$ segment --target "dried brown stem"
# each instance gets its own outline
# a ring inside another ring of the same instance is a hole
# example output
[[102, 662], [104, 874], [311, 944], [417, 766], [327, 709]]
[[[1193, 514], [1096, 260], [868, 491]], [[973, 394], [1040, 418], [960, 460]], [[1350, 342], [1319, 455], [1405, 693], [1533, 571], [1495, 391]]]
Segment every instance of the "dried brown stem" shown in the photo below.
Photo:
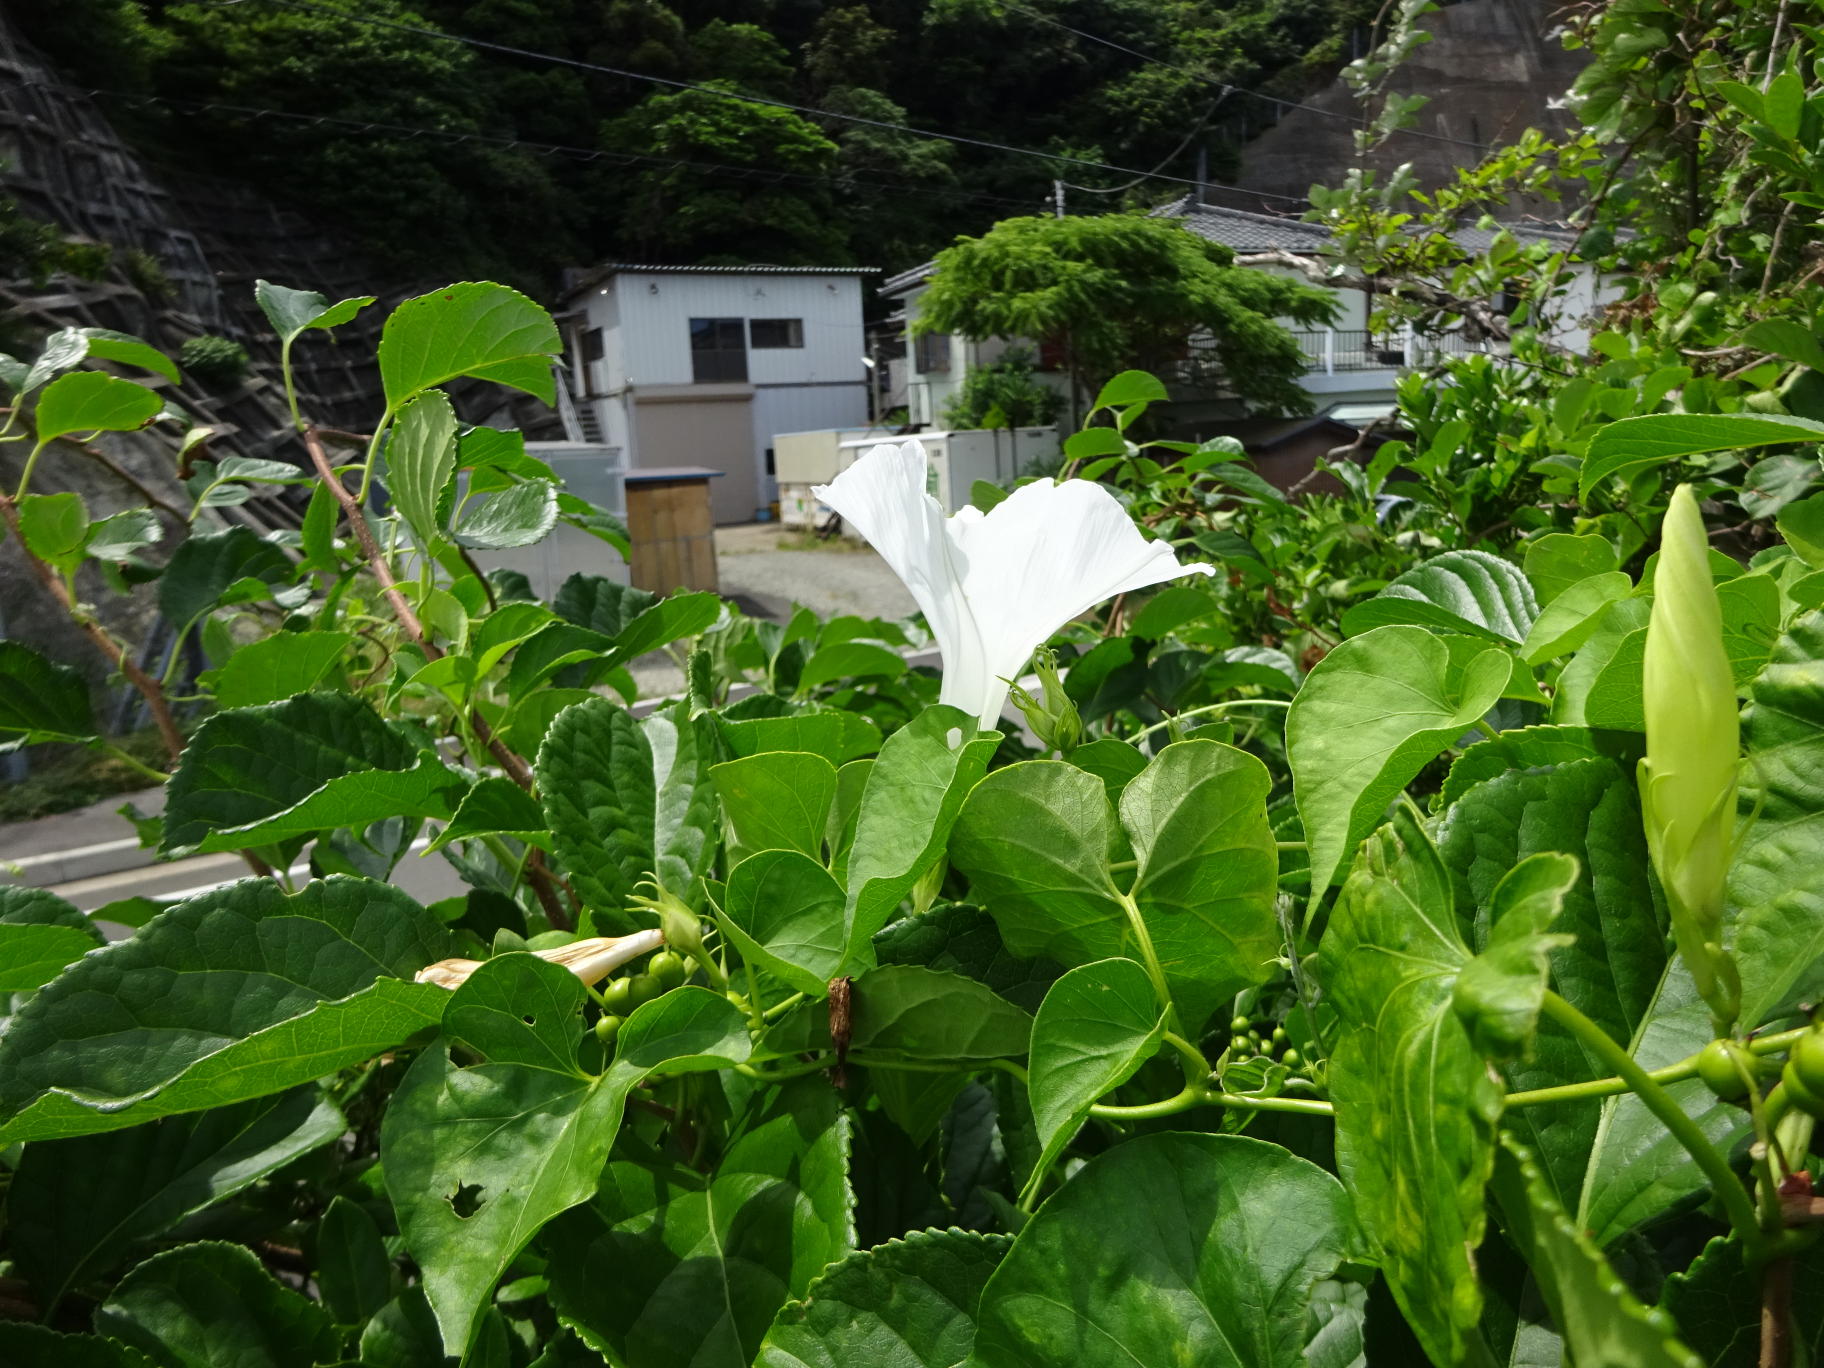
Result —
[[1762, 1299], [1759, 1368], [1790, 1368], [1792, 1361], [1792, 1312], [1793, 1262], [1790, 1257], [1778, 1257], [1768, 1263], [1762, 1273]]

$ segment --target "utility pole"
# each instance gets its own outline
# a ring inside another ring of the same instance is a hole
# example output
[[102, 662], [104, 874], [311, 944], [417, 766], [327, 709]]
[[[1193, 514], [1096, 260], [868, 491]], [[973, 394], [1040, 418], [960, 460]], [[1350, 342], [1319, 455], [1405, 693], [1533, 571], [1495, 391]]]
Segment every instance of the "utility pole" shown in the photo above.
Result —
[[1054, 216], [1058, 218], [1065, 218], [1065, 183], [1060, 179], [1053, 179], [1053, 194]]

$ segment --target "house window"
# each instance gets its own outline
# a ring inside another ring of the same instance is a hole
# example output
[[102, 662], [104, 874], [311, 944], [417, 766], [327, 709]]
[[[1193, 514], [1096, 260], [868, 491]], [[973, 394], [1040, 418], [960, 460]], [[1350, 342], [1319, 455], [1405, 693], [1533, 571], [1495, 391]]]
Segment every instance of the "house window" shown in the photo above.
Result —
[[738, 382], [747, 381], [746, 330], [743, 320], [738, 318], [691, 318], [690, 325], [693, 377], [696, 383]]
[[756, 349], [803, 348], [803, 320], [794, 318], [778, 319], [756, 319], [749, 321], [749, 334], [751, 346]]
[[918, 372], [924, 374], [948, 372], [951, 367], [951, 336], [946, 333], [921, 333], [915, 339], [915, 365]]
[[586, 364], [603, 360], [605, 348], [603, 328], [591, 328], [584, 332], [582, 342], [582, 359]]

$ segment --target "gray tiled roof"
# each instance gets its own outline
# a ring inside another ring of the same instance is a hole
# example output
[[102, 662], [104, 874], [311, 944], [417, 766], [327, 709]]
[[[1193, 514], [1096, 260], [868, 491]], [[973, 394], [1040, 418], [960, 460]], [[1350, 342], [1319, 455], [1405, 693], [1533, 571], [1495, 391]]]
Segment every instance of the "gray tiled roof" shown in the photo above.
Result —
[[1313, 254], [1324, 249], [1330, 238], [1329, 230], [1319, 225], [1296, 218], [1260, 214], [1207, 204], [1198, 204], [1188, 195], [1153, 211], [1153, 216], [1178, 219], [1190, 231], [1203, 238], [1226, 246], [1238, 252], [1288, 251], [1303, 254]]

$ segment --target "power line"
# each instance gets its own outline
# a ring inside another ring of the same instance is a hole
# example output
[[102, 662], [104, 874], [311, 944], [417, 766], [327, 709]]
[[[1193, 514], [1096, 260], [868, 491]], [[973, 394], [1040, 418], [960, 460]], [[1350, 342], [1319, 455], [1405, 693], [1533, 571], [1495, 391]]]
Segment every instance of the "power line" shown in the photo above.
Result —
[[588, 72], [694, 92], [729, 101], [782, 109], [812, 119], [828, 119], [887, 131], [1087, 168], [1120, 176], [1136, 177], [1196, 188], [1209, 187], [1302, 205], [1304, 199], [1116, 165], [1091, 159], [1033, 149], [900, 123], [804, 106], [787, 101], [550, 54], [369, 15], [363, 15], [306, 0], [262, 0], [268, 4], [463, 45], [525, 59], [550, 63]]
[[50, 89], [77, 89], [86, 96], [110, 99], [133, 105], [159, 105], [196, 112], [218, 112], [349, 129], [358, 132], [388, 132], [413, 138], [426, 137], [449, 143], [469, 143], [528, 150], [541, 155], [560, 155], [586, 162], [606, 162], [612, 165], [648, 165], [674, 169], [691, 169], [761, 182], [789, 181], [861, 185], [884, 192], [932, 194], [1031, 211], [1032, 202], [960, 188], [842, 172], [814, 173], [706, 162], [693, 159], [568, 146], [487, 134], [458, 132], [369, 120], [356, 120], [225, 103], [121, 92], [100, 88], [71, 88], [44, 82], [25, 81], [27, 87]]
[[[1003, 7], [1038, 22], [1046, 24], [1085, 40], [1174, 71], [1209, 85], [1227, 94], [1239, 94], [1267, 102], [1289, 111], [1298, 111], [1355, 125], [1358, 121], [1352, 116], [1285, 99], [1220, 81], [1197, 70], [1069, 25], [1056, 18], [1028, 8], [1012, 0], [1001, 0]], [[1483, 152], [1492, 150], [1489, 145], [1417, 129], [1395, 128], [1389, 132], [1467, 147]]]

